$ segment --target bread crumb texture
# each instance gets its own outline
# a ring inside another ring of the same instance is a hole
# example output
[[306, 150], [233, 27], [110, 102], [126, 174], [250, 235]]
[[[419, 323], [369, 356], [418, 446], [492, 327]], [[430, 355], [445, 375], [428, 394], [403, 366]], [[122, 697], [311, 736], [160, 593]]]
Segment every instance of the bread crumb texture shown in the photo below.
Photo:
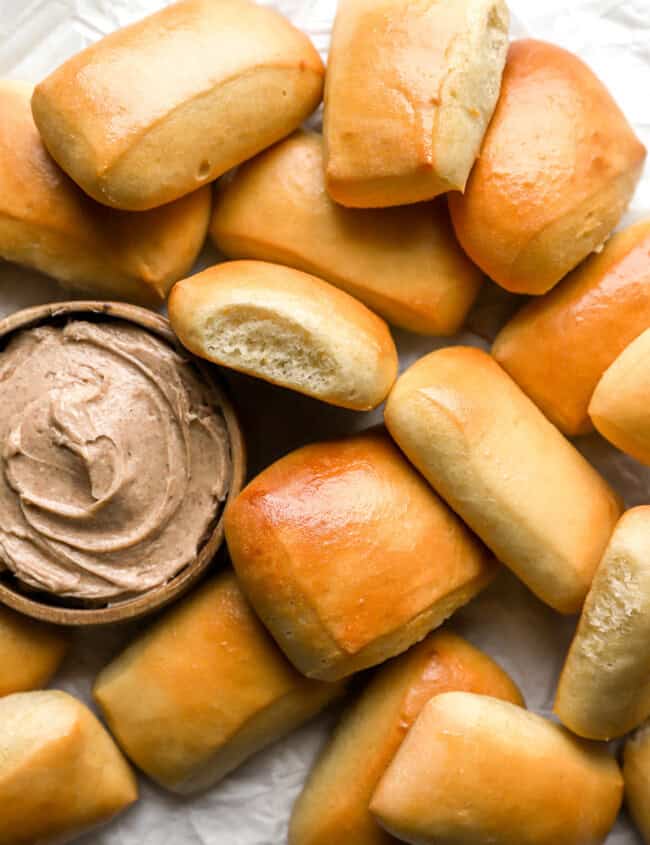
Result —
[[238, 368], [254, 369], [262, 376], [283, 383], [291, 382], [313, 393], [325, 393], [334, 388], [334, 381], [338, 368], [332, 356], [319, 346], [313, 335], [297, 322], [260, 307], [229, 307], [216, 315], [212, 315], [205, 321], [204, 332], [206, 350], [228, 365]]
[[611, 635], [615, 632], [618, 637], [623, 637], [632, 630], [632, 621], [642, 610], [641, 588], [637, 576], [631, 569], [623, 554], [611, 558], [606, 568], [597, 579], [598, 583], [597, 597], [595, 601], [587, 604], [584, 615], [585, 633], [579, 640], [581, 653], [590, 661], [599, 662], [607, 655]]

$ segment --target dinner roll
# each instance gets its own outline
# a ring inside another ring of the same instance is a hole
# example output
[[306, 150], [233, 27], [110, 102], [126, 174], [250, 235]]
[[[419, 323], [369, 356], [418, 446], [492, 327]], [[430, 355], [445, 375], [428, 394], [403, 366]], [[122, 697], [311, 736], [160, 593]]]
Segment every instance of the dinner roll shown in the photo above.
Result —
[[45, 686], [61, 664], [68, 647], [68, 638], [62, 630], [30, 619], [5, 607], [0, 607], [0, 697], [12, 693], [30, 690]]
[[137, 799], [137, 785], [132, 772], [107, 732], [86, 706], [65, 692], [49, 690], [13, 694], [0, 699], [0, 839], [4, 845], [62, 845], [87, 830], [105, 822]]
[[332, 35], [326, 83], [324, 123], [327, 189], [334, 200], [351, 207], [381, 207], [419, 202], [453, 189], [463, 190], [496, 104], [507, 50], [509, 17], [504, 0], [383, 0], [340, 0]]
[[334, 736], [317, 762], [294, 808], [289, 829], [288, 845], [331, 845], [338, 842], [360, 845], [388, 845], [395, 840], [376, 823], [369, 811], [369, 803], [376, 786], [407, 732], [427, 701], [434, 696], [449, 690], [464, 690], [489, 695], [523, 705], [521, 693], [506, 673], [486, 655], [455, 634], [445, 630], [430, 635], [422, 642], [381, 669], [368, 685], [359, 699], [343, 717]]
[[625, 786], [625, 792], [627, 807], [646, 844], [650, 845], [650, 722], [628, 740], [625, 746], [623, 771]]
[[490, 356], [481, 350], [465, 347], [452, 347], [435, 351], [416, 362], [400, 378], [389, 396], [385, 416], [388, 429], [407, 456], [458, 514], [540, 599], [564, 614], [579, 611], [621, 510], [619, 500], [608, 484], [544, 416]]
[[343, 692], [342, 684], [325, 684], [303, 678], [283, 657], [247, 604], [232, 573], [226, 571], [208, 582], [161, 617], [146, 633], [138, 638], [98, 676], [93, 693], [113, 734], [131, 760], [160, 785], [180, 793], [189, 793], [208, 788], [253, 755], [315, 715]]
[[392, 209], [354, 210], [344, 208], [330, 200], [324, 185], [322, 139], [315, 133], [300, 131], [241, 167], [231, 179], [220, 182], [210, 232], [217, 247], [230, 258], [253, 258], [281, 263], [315, 274], [346, 291], [399, 327], [425, 334], [452, 334], [459, 329], [480, 288], [484, 276], [464, 255], [455, 239], [444, 201]]
[[650, 410], [647, 403], [650, 393], [650, 329], [647, 329], [625, 349], [605, 372], [597, 386], [589, 406], [590, 417], [600, 433], [621, 450], [633, 456], [646, 465], [650, 465]]
[[496, 359], [553, 423], [569, 436], [588, 433], [593, 428], [588, 413], [589, 402], [602, 374], [631, 341], [650, 326], [650, 219], [613, 236], [600, 254], [591, 257], [548, 294], [524, 306], [501, 331], [495, 341], [492, 352]]
[[619, 737], [636, 727], [650, 714], [650, 507], [644, 506], [627, 511], [619, 521], [595, 576], [561, 675], [554, 708], [561, 721], [576, 734], [585, 738], [605, 741]]
[[381, 662], [407, 649], [478, 593], [491, 579], [496, 567], [483, 548], [405, 460], [382, 430], [372, 431], [298, 449], [267, 468], [250, 483], [227, 510], [225, 518], [226, 536], [233, 563], [248, 598], [287, 656], [305, 675], [331, 681]]
[[93, 202], [58, 168], [45, 149], [33, 121], [30, 106], [32, 85], [0, 79], [0, 258], [32, 268], [56, 278], [66, 287], [93, 293], [102, 298], [123, 299], [146, 305], [159, 305], [165, 298], [173, 282], [187, 274], [197, 257], [206, 236], [211, 206], [210, 190], [207, 186], [173, 203], [147, 213], [135, 214], [108, 209]]
[[622, 801], [623, 783], [619, 768], [605, 748], [579, 740], [557, 725], [508, 702], [467, 692], [447, 692], [428, 701], [387, 770], [372, 798], [370, 809], [386, 829], [406, 842], [421, 845], [465, 845], [490, 843], [494, 845], [598, 845], [603, 842], [614, 823]]
[[464, 195], [450, 194], [450, 208], [458, 239], [470, 257], [498, 284], [517, 293], [541, 294], [550, 289], [592, 251], [600, 246], [618, 223], [632, 195], [643, 166], [646, 151], [606, 88], [578, 57], [556, 46], [531, 39], [512, 43], [504, 74], [500, 99]]
[[108, 36], [70, 58], [36, 87], [32, 103], [35, 120], [50, 153], [63, 169], [91, 196], [106, 205], [129, 210], [145, 210], [167, 203], [196, 189], [293, 131], [316, 108], [321, 99], [324, 71], [322, 61], [308, 38], [274, 10], [243, 0], [183, 0]]
[[368, 410], [377, 406], [385, 399], [397, 375], [398, 360], [396, 348], [386, 324], [359, 302], [347, 294], [313, 276], [286, 267], [257, 261], [236, 261], [219, 264], [175, 284], [169, 299], [169, 316], [173, 329], [185, 347], [203, 358], [335, 405], [357, 410]]

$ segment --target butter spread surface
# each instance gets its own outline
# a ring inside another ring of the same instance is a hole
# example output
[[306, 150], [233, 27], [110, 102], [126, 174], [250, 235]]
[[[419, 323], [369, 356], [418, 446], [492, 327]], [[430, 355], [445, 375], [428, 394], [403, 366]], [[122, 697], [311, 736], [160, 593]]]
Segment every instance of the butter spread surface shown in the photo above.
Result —
[[7, 567], [28, 587], [90, 601], [113, 601], [142, 593], [168, 581], [194, 559], [213, 522], [230, 484], [230, 453], [226, 427], [196, 369], [161, 339], [129, 323], [71, 321], [61, 328], [49, 326], [25, 330], [14, 336], [0, 355], [0, 446], [3, 452], [0, 479], [0, 568]]

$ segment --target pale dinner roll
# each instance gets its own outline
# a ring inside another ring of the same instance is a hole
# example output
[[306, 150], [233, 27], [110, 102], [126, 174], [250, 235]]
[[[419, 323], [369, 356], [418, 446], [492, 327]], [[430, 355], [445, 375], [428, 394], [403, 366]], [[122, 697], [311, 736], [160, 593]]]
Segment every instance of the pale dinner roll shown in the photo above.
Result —
[[314, 274], [353, 295], [390, 322], [405, 329], [425, 334], [452, 334], [459, 329], [477, 295], [484, 274], [469, 261], [456, 242], [445, 201], [388, 209], [347, 209], [333, 202], [326, 192], [323, 173], [322, 137], [302, 130], [239, 168], [231, 178], [220, 183], [210, 230], [216, 246], [229, 258], [251, 258], [277, 262]]
[[625, 349], [605, 372], [597, 386], [589, 406], [590, 418], [600, 433], [618, 448], [634, 457], [645, 465], [650, 465], [650, 410], [648, 402], [650, 395], [650, 329], [647, 329]]
[[412, 845], [546, 845], [601, 845], [615, 822], [622, 800], [623, 782], [619, 768], [605, 748], [575, 738], [562, 727], [510, 703], [467, 692], [447, 692], [428, 701], [387, 770], [372, 798], [370, 809], [385, 829]]
[[643, 165], [646, 151], [606, 88], [578, 57], [557, 46], [531, 39], [512, 43], [504, 73], [500, 99], [464, 195], [451, 194], [449, 200], [452, 219], [461, 245], [472, 259], [498, 284], [517, 293], [542, 294], [551, 288], [591, 252], [600, 246], [618, 223], [631, 198]]
[[650, 722], [626, 742], [624, 753], [624, 765], [623, 770], [626, 802], [628, 810], [640, 832], [646, 845], [650, 845]]
[[452, 347], [435, 351], [416, 362], [398, 380], [388, 399], [385, 416], [389, 431], [412, 462], [459, 515], [540, 599], [564, 614], [579, 611], [620, 512], [620, 502], [607, 483], [545, 417], [486, 352], [469, 347]]
[[61, 845], [74, 839], [83, 832], [107, 821], [138, 798], [137, 785], [133, 773], [105, 729], [85, 705], [65, 692], [49, 690], [13, 694], [0, 699], [0, 842], [4, 845]]
[[32, 620], [6, 607], [0, 607], [0, 697], [13, 693], [31, 690], [45, 686], [61, 664], [68, 647], [68, 637], [61, 629]]
[[57, 162], [90, 196], [107, 205], [129, 210], [144, 210], [167, 203], [196, 189], [295, 130], [317, 106], [321, 99], [324, 71], [323, 63], [307, 36], [274, 10], [243, 0], [183, 0], [109, 35], [69, 59], [36, 87], [32, 104], [35, 119], [47, 147]]
[[369, 803], [376, 786], [411, 726], [428, 700], [434, 696], [450, 690], [464, 690], [492, 696], [523, 705], [521, 693], [506, 673], [486, 655], [458, 636], [448, 631], [441, 631], [433, 634], [379, 671], [356, 702], [343, 717], [333, 737], [318, 760], [294, 808], [289, 828], [288, 845], [331, 845], [338, 842], [360, 845], [388, 845], [396, 841], [378, 825], [369, 812]]
[[377, 406], [385, 399], [397, 375], [398, 359], [394, 342], [384, 321], [351, 296], [313, 276], [293, 269], [259, 261], [234, 261], [217, 265], [175, 284], [169, 299], [169, 316], [173, 329], [183, 345], [200, 357], [335, 405], [357, 410], [368, 410]]
[[227, 543], [242, 587], [259, 615], [290, 660], [307, 676], [331, 681], [379, 663], [409, 648], [473, 597], [490, 581], [496, 567], [482, 546], [413, 469], [383, 431], [375, 430], [329, 442], [311, 445], [292, 452], [263, 471], [242, 492], [225, 513]]
[[33, 121], [30, 106], [32, 87], [29, 83], [0, 80], [0, 258], [32, 268], [56, 278], [66, 287], [94, 293], [103, 298], [122, 299], [146, 305], [160, 305], [174, 282], [189, 272], [203, 244], [208, 227], [211, 205], [210, 189], [206, 186], [173, 203], [146, 213], [135, 214], [113, 210], [97, 204], [83, 193], [59, 168], [46, 151]]
[[159, 784], [182, 794], [207, 789], [254, 754], [314, 716], [344, 691], [342, 684], [326, 684], [305, 679], [286, 660], [252, 612], [231, 571], [216, 576], [168, 612], [146, 633], [138, 638], [99, 675], [92, 692], [114, 736], [130, 759]]
[[509, 14], [504, 0], [382, 0], [340, 0], [332, 35], [326, 83], [324, 122], [327, 188], [334, 201], [353, 207], [382, 207], [418, 202], [454, 189], [463, 190], [497, 101], [508, 41]]
[[601, 253], [591, 257], [548, 294], [527, 304], [507, 323], [495, 340], [492, 351], [495, 358], [554, 424], [570, 437], [593, 430], [587, 408], [601, 376], [628, 344], [650, 325], [650, 219], [633, 226], [613, 236]]
[[578, 627], [565, 662], [558, 687], [554, 710], [562, 722], [575, 733], [585, 738], [606, 741], [619, 737], [638, 726], [650, 713], [650, 507], [644, 506], [627, 511], [619, 521], [595, 576], [584, 606]]

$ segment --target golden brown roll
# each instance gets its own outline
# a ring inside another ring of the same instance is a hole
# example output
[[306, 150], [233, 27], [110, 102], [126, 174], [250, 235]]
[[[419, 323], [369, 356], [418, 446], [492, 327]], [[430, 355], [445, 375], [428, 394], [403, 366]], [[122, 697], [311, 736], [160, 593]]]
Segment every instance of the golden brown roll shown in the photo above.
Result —
[[495, 845], [601, 845], [612, 828], [622, 801], [623, 783], [619, 768], [605, 748], [579, 740], [560, 726], [510, 703], [467, 692], [448, 692], [429, 700], [409, 732], [374, 793], [370, 808], [382, 826], [404, 841], [421, 845], [488, 843]]
[[317, 278], [290, 268], [258, 261], [234, 261], [217, 265], [175, 284], [169, 299], [169, 315], [172, 327], [183, 345], [200, 357], [338, 406], [361, 411], [376, 407], [385, 399], [397, 375], [398, 359], [394, 342], [385, 323], [354, 298]]
[[211, 786], [257, 752], [307, 721], [343, 692], [342, 684], [326, 684], [308, 680], [297, 673], [276, 647], [247, 604], [232, 573], [226, 572], [211, 580], [167, 613], [146, 633], [138, 638], [98, 676], [93, 693], [114, 736], [130, 759], [160, 785], [180, 793], [193, 793]]
[[263, 471], [242, 492], [225, 514], [226, 536], [232, 560], [246, 595], [287, 656], [305, 675], [330, 681], [383, 661], [408, 649], [485, 587], [496, 569], [481, 545], [400, 454], [384, 432], [376, 430], [330, 442], [311, 445], [292, 452]]
[[369, 810], [370, 799], [378, 782], [411, 726], [428, 700], [434, 696], [450, 690], [463, 690], [492, 696], [523, 705], [521, 693], [506, 673], [486, 655], [452, 632], [444, 630], [433, 634], [380, 670], [357, 701], [343, 717], [334, 736], [317, 762], [294, 808], [289, 829], [289, 845], [330, 845], [339, 841], [356, 845], [387, 845], [396, 841], [376, 823]]
[[0, 607], [0, 697], [13, 693], [36, 689], [46, 685], [61, 664], [68, 647], [68, 637], [61, 629], [32, 620], [5, 607]]
[[590, 418], [599, 432], [613, 444], [646, 465], [650, 465], [650, 413], [648, 407], [648, 398], [650, 394], [650, 329], [647, 329], [625, 349], [604, 373], [596, 388], [589, 406]]
[[650, 219], [613, 236], [601, 253], [591, 257], [548, 294], [524, 306], [502, 330], [496, 339], [492, 350], [494, 357], [553, 423], [569, 436], [588, 433], [592, 428], [588, 413], [589, 402], [601, 376], [628, 344], [650, 325]]
[[584, 606], [578, 628], [566, 659], [558, 687], [554, 710], [561, 721], [577, 735], [590, 739], [607, 741], [621, 736], [638, 726], [650, 713], [650, 506], [633, 508], [624, 514], [617, 525], [595, 576]]
[[251, 258], [280, 263], [314, 274], [353, 295], [390, 322], [405, 329], [424, 334], [452, 334], [459, 329], [480, 288], [484, 275], [468, 260], [456, 242], [444, 201], [390, 209], [349, 210], [331, 201], [324, 186], [322, 138], [314, 133], [301, 131], [240, 167], [233, 177], [220, 183], [210, 230], [216, 246], [229, 258]]
[[315, 109], [321, 99], [324, 71], [322, 61], [308, 38], [274, 10], [243, 0], [183, 0], [109, 35], [66, 61], [36, 87], [32, 101], [34, 117], [49, 151], [63, 169], [95, 200], [116, 208], [139, 211], [165, 204], [198, 188], [293, 131]]
[[608, 484], [544, 416], [490, 356], [475, 348], [452, 347], [435, 351], [416, 362], [398, 380], [388, 399], [385, 416], [388, 429], [405, 454], [458, 514], [540, 599], [564, 614], [579, 612], [620, 512], [619, 500]]
[[647, 724], [628, 740], [625, 746], [623, 771], [625, 786], [625, 794], [627, 807], [646, 844], [650, 845], [650, 724]]
[[138, 798], [137, 785], [132, 772], [107, 732], [86, 706], [65, 692], [49, 690], [13, 694], [0, 699], [0, 808], [0, 842], [5, 845], [60, 845], [75, 838], [83, 832], [107, 821]]
[[498, 284], [517, 293], [542, 294], [550, 289], [591, 252], [600, 246], [618, 223], [632, 195], [643, 166], [646, 151], [606, 88], [578, 57], [554, 45], [532, 40], [523, 40], [512, 43], [504, 73], [500, 99], [464, 195], [450, 194], [451, 216], [459, 241], [469, 256]]
[[454, 189], [463, 190], [496, 104], [507, 51], [509, 16], [504, 0], [383, 0], [340, 0], [333, 30], [326, 82], [324, 123], [327, 189], [334, 200], [348, 207], [384, 207], [417, 202]]
[[0, 80], [0, 258], [38, 270], [59, 280], [64, 286], [93, 293], [102, 298], [123, 299], [147, 305], [158, 305], [164, 300], [173, 282], [187, 274], [195, 261], [206, 236], [211, 206], [210, 188], [205, 187], [173, 203], [146, 213], [134, 214], [108, 209], [92, 201], [58, 168], [45, 149], [33, 121], [30, 106], [32, 86], [27, 83]]

